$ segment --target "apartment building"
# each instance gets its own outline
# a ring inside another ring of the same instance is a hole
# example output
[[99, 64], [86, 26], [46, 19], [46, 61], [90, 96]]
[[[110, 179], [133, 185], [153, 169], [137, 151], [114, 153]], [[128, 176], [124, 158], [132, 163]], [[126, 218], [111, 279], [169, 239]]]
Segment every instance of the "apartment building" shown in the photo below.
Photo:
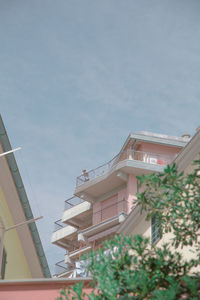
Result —
[[[174, 137], [158, 134], [146, 132], [131, 133], [128, 137], [119, 153], [112, 159], [108, 162], [90, 171], [85, 170], [76, 178], [76, 185], [73, 197], [65, 201], [65, 207], [61, 219], [55, 222], [55, 230], [52, 235], [52, 243], [67, 250], [64, 259], [57, 263], [57, 267], [55, 276], [60, 277], [85, 277], [85, 272], [84, 263], [80, 260], [80, 256], [89, 251], [96, 248], [101, 247], [103, 241], [113, 235], [119, 232], [122, 227], [126, 220], [130, 220], [130, 214], [134, 217], [133, 226], [139, 222], [141, 217], [136, 213], [135, 204], [138, 185], [136, 176], [156, 172], [162, 172], [165, 166], [173, 161], [177, 156], [181, 150], [185, 147], [189, 140], [188, 136], [178, 137]], [[154, 224], [148, 224], [150, 228]], [[151, 236], [151, 229], [149, 231]]]
[[[160, 236], [160, 228], [161, 227], [157, 226], [155, 218], [147, 221], [145, 211], [141, 215], [139, 207], [135, 207], [131, 212], [123, 223], [118, 227], [117, 233], [124, 235], [131, 235], [140, 234], [151, 239], [152, 244], [156, 243], [158, 247], [163, 245], [164, 243], [168, 243], [173, 237], [173, 232], [162, 234], [164, 235]], [[179, 172], [184, 172], [185, 175], [192, 173], [196, 168], [197, 166], [193, 164], [194, 161], [200, 159], [200, 127], [198, 127], [196, 132], [194, 136], [190, 139], [188, 141], [185, 147], [174, 157], [173, 162], [175, 162]], [[197, 253], [194, 247], [188, 246], [184, 246], [177, 249], [182, 255], [185, 260], [193, 259], [197, 258]], [[199, 266], [198, 268], [194, 268], [194, 272], [200, 272]]]

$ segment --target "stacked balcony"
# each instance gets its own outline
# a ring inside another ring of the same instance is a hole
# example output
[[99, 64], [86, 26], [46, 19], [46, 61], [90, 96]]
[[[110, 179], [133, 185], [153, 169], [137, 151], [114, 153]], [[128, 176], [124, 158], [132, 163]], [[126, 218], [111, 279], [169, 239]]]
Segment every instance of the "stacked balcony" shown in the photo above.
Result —
[[92, 224], [92, 211], [91, 204], [75, 196], [65, 201], [65, 205], [63, 214], [62, 219], [58, 220], [54, 223], [54, 230], [51, 241], [52, 243], [70, 251], [72, 251], [79, 246], [77, 239], [77, 233], [80, 228], [86, 228]]

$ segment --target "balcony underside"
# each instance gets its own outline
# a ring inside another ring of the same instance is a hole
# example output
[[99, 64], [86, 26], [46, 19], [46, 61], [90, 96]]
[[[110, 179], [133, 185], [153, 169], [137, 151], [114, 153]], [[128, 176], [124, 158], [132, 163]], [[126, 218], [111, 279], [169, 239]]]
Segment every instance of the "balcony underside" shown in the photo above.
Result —
[[51, 241], [52, 243], [57, 245], [65, 249], [67, 249], [70, 251], [71, 251], [75, 248], [73, 247], [78, 247], [79, 245], [77, 241], [77, 229], [71, 226], [67, 226], [54, 232], [52, 236]]
[[153, 172], [163, 172], [164, 166], [156, 164], [153, 164], [135, 160], [124, 160], [115, 165], [106, 173], [91, 180], [86, 182], [75, 189], [75, 193], [78, 197], [82, 197], [86, 196], [85, 200], [90, 201], [95, 201], [95, 198], [99, 197], [103, 192], [104, 194], [118, 187], [123, 184], [126, 180], [126, 175], [133, 174], [137, 176], [141, 176], [143, 174], [149, 174]]
[[71, 208], [64, 211], [62, 218], [62, 222], [75, 227], [78, 229], [79, 228], [85, 228], [91, 225], [92, 223], [92, 208], [91, 203], [85, 201]]
[[120, 214], [116, 216], [102, 222], [98, 224], [92, 226], [84, 230], [78, 232], [78, 239], [79, 241], [90, 242], [99, 239], [112, 233], [117, 231], [118, 227], [118, 225], [124, 221], [127, 215], [124, 213], [120, 213]]

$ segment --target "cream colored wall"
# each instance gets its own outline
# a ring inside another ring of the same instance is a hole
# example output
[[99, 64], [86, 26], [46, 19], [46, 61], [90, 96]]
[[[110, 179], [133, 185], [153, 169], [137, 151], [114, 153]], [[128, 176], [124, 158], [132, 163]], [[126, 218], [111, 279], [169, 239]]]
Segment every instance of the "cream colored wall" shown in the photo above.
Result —
[[[192, 258], [197, 258], [197, 255], [193, 252], [191, 252], [195, 249], [190, 246], [185, 246], [182, 248], [180, 247], [176, 249], [174, 248], [172, 248], [172, 251], [176, 251], [180, 252], [183, 256], [184, 260], [186, 260], [186, 261], [191, 259]], [[158, 247], [162, 246], [164, 243], [168, 243], [171, 242], [174, 236], [173, 233], [166, 233], [168, 234], [164, 234], [162, 238], [157, 244]]]
[[[143, 217], [136, 225], [133, 229], [131, 233], [131, 235], [141, 234], [142, 235], [145, 237], [146, 237], [150, 238], [150, 242], [151, 240], [151, 222], [145, 220], [145, 217]], [[197, 255], [194, 251], [194, 247], [193, 249], [191, 246], [186, 246], [182, 248], [180, 247], [176, 249], [172, 247], [171, 250], [172, 252], [176, 251], [180, 253], [185, 261], [188, 261], [193, 258], [194, 259], [198, 258], [197, 257]], [[173, 233], [166, 233], [168, 234], [163, 234], [162, 238], [158, 241], [156, 245], [157, 247], [161, 247], [164, 243], [169, 243], [173, 238]], [[193, 268], [192, 272], [200, 272], [200, 268], [199, 267], [197, 268]]]
[[[143, 217], [135, 226], [131, 232], [131, 235], [141, 234], [142, 235], [145, 237], [146, 237], [150, 238], [150, 242], [151, 242], [151, 222], [145, 220], [145, 217]], [[182, 248], [180, 247], [176, 249], [172, 247], [171, 250], [172, 252], [176, 251], [180, 253], [183, 257], [184, 261], [188, 261], [191, 259], [196, 259], [197, 257], [197, 255], [194, 250], [194, 247], [189, 246], [185, 246]], [[161, 239], [157, 242], [156, 246], [159, 247], [160, 247], [165, 243], [170, 243], [174, 236], [173, 233], [167, 233], [163, 234]], [[200, 272], [200, 267], [196, 268], [193, 268], [192, 272]]]
[[[193, 163], [191, 163], [184, 169], [184, 173], [185, 175], [190, 173], [194, 171], [195, 167], [196, 169], [198, 165], [193, 165]], [[195, 158], [194, 160], [199, 160], [200, 158], [200, 154], [198, 153]]]
[[[32, 278], [30, 270], [25, 257], [24, 254], [22, 246], [16, 230], [14, 229], [5, 233], [4, 246], [7, 253], [7, 261], [5, 273], [5, 279], [30, 278]], [[10, 212], [6, 202], [2, 188], [0, 186], [0, 214], [3, 220], [4, 224], [6, 228], [11, 226], [15, 224], [14, 223]]]
[[151, 230], [150, 221], [146, 221], [144, 216], [134, 227], [131, 233], [131, 235], [141, 234], [142, 235], [145, 237], [149, 237], [150, 239], [151, 234]]

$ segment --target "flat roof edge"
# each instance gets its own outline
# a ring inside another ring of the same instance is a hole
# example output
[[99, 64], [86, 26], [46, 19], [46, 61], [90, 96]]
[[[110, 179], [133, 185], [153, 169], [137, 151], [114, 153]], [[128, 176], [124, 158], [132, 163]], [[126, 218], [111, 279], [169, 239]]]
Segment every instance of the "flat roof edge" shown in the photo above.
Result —
[[185, 141], [183, 138], [173, 137], [163, 135], [153, 135], [153, 133], [148, 135], [143, 133], [132, 133], [129, 135], [129, 139], [134, 139], [142, 141], [151, 142], [161, 144], [178, 147], [184, 147], [189, 141], [189, 139], [185, 139]]
[[87, 277], [83, 278], [40, 278], [28, 279], [4, 280], [0, 280], [0, 286], [3, 285], [21, 285], [38, 284], [60, 283], [67, 283], [69, 284], [81, 281], [88, 282], [92, 280], [92, 278], [90, 277]]

